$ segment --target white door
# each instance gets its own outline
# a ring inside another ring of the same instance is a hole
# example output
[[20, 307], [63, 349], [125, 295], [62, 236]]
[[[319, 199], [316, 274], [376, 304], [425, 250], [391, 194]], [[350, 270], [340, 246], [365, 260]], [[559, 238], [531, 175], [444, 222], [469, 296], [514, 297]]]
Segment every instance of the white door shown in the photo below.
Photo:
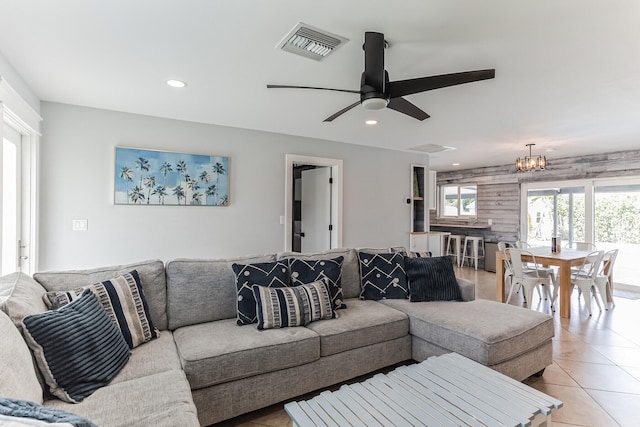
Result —
[[331, 207], [331, 167], [320, 167], [313, 169], [302, 171], [301, 217], [301, 252], [306, 253], [324, 251], [330, 249], [331, 245], [330, 239]]
[[21, 207], [20, 170], [21, 160], [21, 135], [10, 127], [5, 125], [3, 129], [2, 152], [0, 157], [2, 165], [1, 192], [2, 205], [0, 211], [1, 228], [0, 233], [2, 244], [0, 248], [1, 260], [1, 275], [9, 274], [20, 270]]

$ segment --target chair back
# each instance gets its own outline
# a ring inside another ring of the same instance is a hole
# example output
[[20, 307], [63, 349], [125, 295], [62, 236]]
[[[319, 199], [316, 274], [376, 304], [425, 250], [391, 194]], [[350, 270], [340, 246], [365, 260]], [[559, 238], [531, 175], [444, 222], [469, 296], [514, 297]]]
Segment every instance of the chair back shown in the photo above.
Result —
[[586, 242], [575, 242], [571, 243], [567, 243], [567, 245], [565, 245], [565, 248], [574, 248], [578, 250], [585, 251], [597, 251], [597, 248], [595, 244]]
[[615, 249], [605, 252], [603, 256], [602, 263], [599, 274], [611, 278], [613, 273], [614, 264], [617, 257], [619, 250]]
[[526, 249], [532, 247], [527, 242], [523, 241], [516, 241], [515, 243], [515, 247], [518, 249]]
[[[512, 271], [514, 272], [514, 276], [520, 278], [525, 277], [525, 266], [527, 269], [527, 274], [532, 272], [531, 268], [523, 263], [522, 259], [522, 255], [526, 255], [531, 257], [533, 265], [537, 266], [534, 254], [529, 251], [521, 249], [513, 248], [509, 248], [505, 250], [508, 252], [510, 261], [511, 261]], [[538, 271], [536, 267], [532, 270], [538, 275]]]
[[579, 270], [576, 270], [573, 275], [573, 279], [583, 278], [590, 278], [595, 279], [595, 278], [600, 270], [600, 266], [602, 262], [604, 255], [604, 251], [594, 251], [585, 257], [582, 265]]

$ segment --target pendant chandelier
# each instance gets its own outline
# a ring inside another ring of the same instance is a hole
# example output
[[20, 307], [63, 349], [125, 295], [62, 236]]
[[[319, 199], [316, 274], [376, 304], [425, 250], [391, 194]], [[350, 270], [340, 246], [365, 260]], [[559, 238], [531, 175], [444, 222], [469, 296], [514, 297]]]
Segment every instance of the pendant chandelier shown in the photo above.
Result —
[[531, 143], [526, 145], [529, 149], [529, 156], [525, 156], [524, 158], [518, 158], [515, 162], [515, 166], [516, 172], [523, 172], [540, 170], [544, 170], [547, 165], [547, 161], [545, 156], [539, 156], [541, 155], [533, 156], [532, 153], [532, 148], [535, 144]]

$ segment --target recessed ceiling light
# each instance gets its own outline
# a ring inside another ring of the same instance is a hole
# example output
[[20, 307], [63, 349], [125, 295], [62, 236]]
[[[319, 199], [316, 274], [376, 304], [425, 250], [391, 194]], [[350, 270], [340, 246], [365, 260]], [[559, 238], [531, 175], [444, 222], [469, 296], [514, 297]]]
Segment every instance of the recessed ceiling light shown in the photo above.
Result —
[[460, 163], [453, 163], [452, 166], [460, 166]]
[[376, 120], [370, 119], [365, 121], [365, 124], [370, 125], [375, 125], [379, 122]]
[[172, 87], [177, 88], [183, 88], [187, 86], [188, 85], [184, 82], [179, 80], [172, 79], [170, 79], [166, 81], [166, 84]]

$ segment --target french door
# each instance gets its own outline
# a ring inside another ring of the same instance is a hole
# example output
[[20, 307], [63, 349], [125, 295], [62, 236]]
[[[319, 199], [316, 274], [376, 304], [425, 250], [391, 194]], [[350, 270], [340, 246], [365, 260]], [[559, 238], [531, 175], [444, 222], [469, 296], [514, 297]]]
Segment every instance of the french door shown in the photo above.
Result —
[[559, 237], [563, 246], [575, 242], [585, 242], [594, 243], [599, 250], [619, 249], [614, 269], [614, 279], [617, 284], [633, 286], [636, 291], [640, 285], [640, 267], [637, 261], [640, 257], [640, 177], [620, 179], [603, 179], [522, 184], [521, 238], [533, 245], [549, 245], [552, 237]]
[[20, 270], [21, 256], [21, 222], [22, 217], [21, 210], [21, 143], [21, 136], [19, 132], [5, 124], [2, 134], [2, 153], [0, 158], [2, 162], [2, 171], [1, 186], [2, 204], [0, 209], [1, 215], [1, 230], [2, 244], [0, 249], [1, 259], [1, 275], [9, 274]]

